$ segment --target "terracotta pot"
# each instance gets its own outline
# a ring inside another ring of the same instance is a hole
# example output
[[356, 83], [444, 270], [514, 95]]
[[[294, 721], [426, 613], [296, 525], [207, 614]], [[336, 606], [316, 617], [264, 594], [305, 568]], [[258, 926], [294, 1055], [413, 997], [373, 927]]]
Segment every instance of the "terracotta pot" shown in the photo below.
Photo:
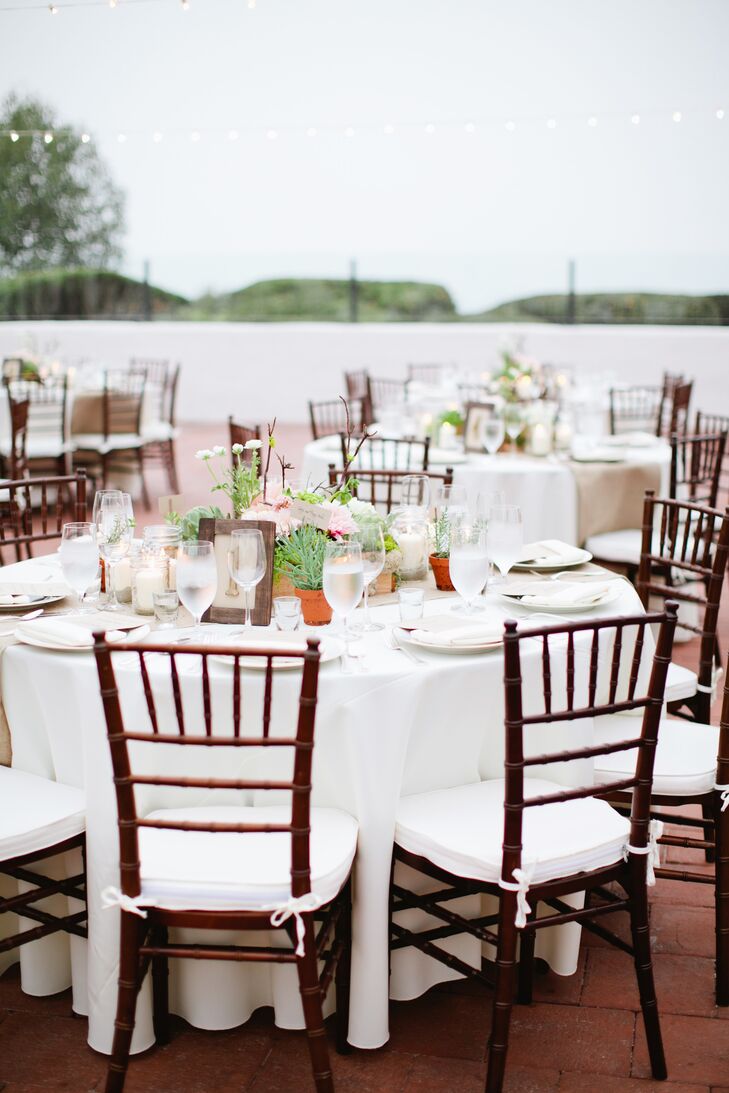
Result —
[[293, 593], [300, 599], [304, 623], [311, 626], [324, 625], [330, 622], [332, 618], [332, 610], [327, 601], [322, 590], [307, 590], [295, 588]]
[[449, 563], [449, 558], [441, 558], [431, 554], [429, 557], [429, 562], [433, 572], [437, 590], [446, 591], [455, 591], [455, 590], [450, 578]]

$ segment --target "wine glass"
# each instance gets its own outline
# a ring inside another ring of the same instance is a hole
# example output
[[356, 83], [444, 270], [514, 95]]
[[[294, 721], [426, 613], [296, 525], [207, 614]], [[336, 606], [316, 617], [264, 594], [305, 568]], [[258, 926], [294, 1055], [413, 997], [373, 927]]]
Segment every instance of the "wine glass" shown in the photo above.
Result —
[[427, 474], [404, 475], [401, 480], [401, 507], [406, 508], [415, 508], [428, 509], [430, 504], [430, 480]]
[[369, 613], [368, 596], [370, 585], [374, 583], [383, 570], [386, 556], [384, 538], [381, 526], [379, 522], [372, 520], [362, 524], [354, 538], [361, 548], [362, 561], [364, 578], [364, 620], [356, 629], [363, 632], [372, 632], [384, 629], [384, 624], [372, 621]]
[[437, 489], [435, 502], [436, 518], [445, 514], [450, 523], [466, 517], [468, 512], [468, 503], [466, 487], [458, 485], [442, 485]]
[[495, 408], [485, 414], [482, 426], [482, 442], [488, 453], [492, 455], [496, 453], [503, 443], [505, 435], [504, 416]]
[[132, 527], [129, 520], [128, 509], [131, 500], [120, 491], [97, 491], [94, 499], [93, 520], [96, 530], [99, 550], [105, 561], [108, 575], [107, 588], [108, 593], [107, 610], [119, 610], [114, 573], [115, 563], [123, 558], [129, 551], [132, 537]]
[[460, 523], [451, 529], [450, 557], [449, 561], [450, 577], [454, 587], [464, 602], [463, 613], [472, 614], [476, 612], [474, 602], [486, 585], [489, 571], [489, 561], [486, 531], [477, 525]]
[[59, 554], [61, 566], [65, 580], [77, 595], [79, 612], [86, 614], [92, 610], [83, 608], [83, 595], [96, 576], [99, 565], [99, 551], [96, 536], [96, 526], [90, 522], [71, 522], [63, 525]]
[[516, 442], [524, 430], [526, 422], [524, 412], [521, 406], [517, 404], [511, 403], [506, 406], [504, 414], [504, 422], [506, 432], [511, 442], [512, 448], [516, 446]]
[[200, 636], [201, 619], [206, 610], [212, 605], [217, 589], [217, 570], [213, 544], [203, 540], [194, 540], [181, 543], [176, 572], [176, 582], [179, 599], [194, 618], [193, 636]]
[[523, 542], [522, 510], [517, 505], [498, 505], [491, 508], [488, 520], [488, 554], [501, 573], [501, 580], [497, 583], [502, 583], [512, 566], [517, 562]]
[[336, 614], [343, 618], [344, 626], [345, 644], [348, 644], [349, 632], [347, 623], [349, 614], [358, 604], [362, 596], [364, 584], [364, 575], [361, 544], [345, 540], [327, 543], [323, 571], [323, 592], [328, 604]]
[[231, 540], [231, 547], [228, 553], [228, 567], [230, 575], [237, 585], [243, 589], [246, 603], [245, 629], [252, 627], [251, 614], [251, 592], [264, 576], [266, 569], [266, 553], [262, 532], [258, 529], [241, 529], [232, 531]]

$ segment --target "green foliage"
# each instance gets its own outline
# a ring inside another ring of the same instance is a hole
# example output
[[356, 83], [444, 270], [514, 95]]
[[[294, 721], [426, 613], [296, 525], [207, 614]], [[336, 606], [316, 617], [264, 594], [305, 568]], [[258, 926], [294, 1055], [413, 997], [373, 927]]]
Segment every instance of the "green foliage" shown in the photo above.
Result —
[[433, 548], [432, 553], [439, 558], [448, 558], [450, 553], [450, 542], [451, 526], [447, 509], [443, 509], [437, 516], [432, 525], [432, 534]]
[[457, 429], [463, 427], [465, 423], [465, 420], [462, 414], [457, 410], [450, 410], [442, 413], [438, 419], [439, 424], [448, 424]]
[[[11, 96], [0, 109], [0, 129], [18, 131], [21, 135], [17, 141], [2, 139], [0, 148], [0, 269], [6, 273], [62, 267], [87, 266], [101, 269], [112, 265], [120, 256], [119, 243], [123, 230], [123, 194], [113, 183], [93, 144], [82, 142], [80, 134], [69, 128], [62, 129], [52, 111], [42, 103], [32, 99], [20, 100]], [[23, 135], [30, 131], [54, 130], [56, 136], [50, 144], [39, 136]]]
[[190, 541], [197, 540], [199, 535], [199, 523], [202, 518], [224, 519], [224, 513], [216, 506], [198, 506], [191, 509], [183, 516], [175, 512], [169, 513], [165, 518], [167, 522], [180, 527], [182, 541]]
[[275, 554], [275, 570], [288, 577], [295, 588], [303, 590], [318, 590], [322, 588], [324, 563], [328, 539], [327, 535], [311, 524], [303, 524], [298, 528], [292, 529], [289, 535], [278, 539]]
[[[144, 312], [146, 287], [140, 282], [113, 272], [88, 269], [59, 269], [45, 272], [26, 272], [0, 281], [0, 317], [17, 318], [49, 317], [78, 318], [108, 317], [121, 318], [129, 316], [138, 317]], [[172, 316], [188, 302], [182, 297], [150, 286], [149, 293], [152, 314], [158, 316]]]
[[[729, 295], [698, 296], [649, 293], [597, 293], [575, 295], [575, 321], [584, 324], [704, 324], [708, 325], [729, 323]], [[480, 314], [462, 317], [463, 321], [506, 322], [566, 322], [568, 299], [566, 295], [555, 294], [530, 297], [507, 302]]]

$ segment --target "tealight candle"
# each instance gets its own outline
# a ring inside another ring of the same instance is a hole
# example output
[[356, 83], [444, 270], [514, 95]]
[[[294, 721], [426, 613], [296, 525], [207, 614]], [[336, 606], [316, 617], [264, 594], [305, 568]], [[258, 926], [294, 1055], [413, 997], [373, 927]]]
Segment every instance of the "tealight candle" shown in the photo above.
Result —
[[117, 594], [117, 599], [121, 601], [129, 602], [131, 595], [131, 565], [129, 559], [125, 557], [116, 562], [112, 569], [114, 587]]
[[145, 569], [141, 569], [136, 573], [133, 589], [133, 600], [135, 611], [144, 614], [152, 614], [154, 610], [154, 593], [165, 591], [164, 573], [161, 567]]
[[551, 446], [550, 439], [550, 432], [546, 425], [538, 421], [532, 426], [530, 438], [530, 449], [531, 453], [537, 456], [544, 456], [549, 454]]

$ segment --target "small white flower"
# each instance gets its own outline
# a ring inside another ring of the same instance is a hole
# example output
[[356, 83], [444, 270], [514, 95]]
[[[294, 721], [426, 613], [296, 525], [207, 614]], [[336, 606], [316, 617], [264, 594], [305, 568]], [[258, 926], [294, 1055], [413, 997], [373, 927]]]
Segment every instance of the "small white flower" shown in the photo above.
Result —
[[238, 455], [242, 453], [244, 449], [242, 444], [238, 443], [232, 445], [232, 449], [231, 450], [234, 455]]
[[195, 453], [195, 458], [202, 461], [207, 461], [213, 457], [214, 453], [209, 449], [201, 449]]
[[371, 503], [359, 500], [358, 498], [352, 498], [348, 503], [347, 507], [354, 516], [364, 516], [377, 515], [375, 507]]
[[252, 439], [247, 441], [245, 445], [245, 449], [249, 450], [256, 449], [260, 449], [262, 446], [262, 441], [259, 439]]
[[214, 447], [213, 451], [214, 455], [220, 457], [225, 456], [226, 452], [225, 447], [219, 445]]

